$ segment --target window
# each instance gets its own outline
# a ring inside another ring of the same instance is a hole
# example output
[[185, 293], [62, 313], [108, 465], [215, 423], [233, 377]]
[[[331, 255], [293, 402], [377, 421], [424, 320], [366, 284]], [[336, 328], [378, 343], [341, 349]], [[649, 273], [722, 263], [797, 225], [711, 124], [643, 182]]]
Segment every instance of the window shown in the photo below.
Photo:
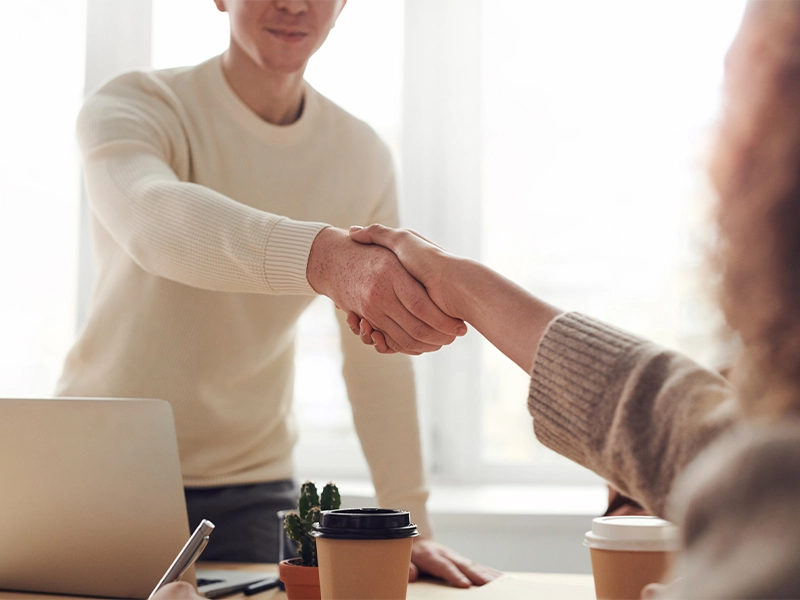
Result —
[[[482, 259], [531, 291], [561, 307], [585, 312], [681, 351], [712, 368], [725, 359], [715, 341], [720, 318], [710, 301], [704, 255], [708, 234], [707, 210], [712, 196], [704, 177], [704, 158], [719, 108], [724, 55], [741, 18], [744, 2], [654, 3], [631, 1], [599, 2], [531, 2], [523, 0], [491, 0], [482, 4], [481, 114], [482, 118]], [[529, 378], [486, 343], [482, 345], [481, 458], [484, 465], [568, 465], [566, 461], [533, 442], [529, 424], [518, 418], [520, 399], [525, 397]]]
[[3, 188], [3, 217], [0, 221], [0, 269], [3, 291], [0, 301], [0, 396], [39, 396], [52, 394], [75, 331], [78, 272], [79, 174], [73, 123], [82, 99], [85, 61], [86, 1], [41, 0], [35, 3], [21, 2], [4, 5], [0, 28], [0, 68], [8, 85], [4, 87], [3, 110], [0, 114], [0, 178]]

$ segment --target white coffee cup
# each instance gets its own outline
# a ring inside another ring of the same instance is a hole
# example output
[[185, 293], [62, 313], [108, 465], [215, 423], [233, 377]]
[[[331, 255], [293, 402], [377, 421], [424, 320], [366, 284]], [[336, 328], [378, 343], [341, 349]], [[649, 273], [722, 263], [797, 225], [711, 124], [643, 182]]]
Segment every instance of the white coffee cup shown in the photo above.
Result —
[[602, 600], [638, 599], [643, 587], [650, 583], [660, 582], [666, 573], [675, 554], [679, 548], [678, 528], [670, 522], [656, 517], [644, 516], [620, 516], [616, 517], [598, 517], [593, 520], [592, 530], [586, 533], [584, 543], [590, 549], [597, 599]]

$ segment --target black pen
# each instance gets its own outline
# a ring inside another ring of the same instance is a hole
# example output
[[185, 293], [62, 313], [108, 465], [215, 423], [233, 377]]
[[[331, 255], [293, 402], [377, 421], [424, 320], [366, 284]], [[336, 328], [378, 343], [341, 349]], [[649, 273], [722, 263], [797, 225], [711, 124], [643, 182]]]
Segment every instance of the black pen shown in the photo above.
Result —
[[280, 581], [277, 575], [251, 584], [244, 588], [243, 592], [245, 596], [250, 596], [280, 586]]

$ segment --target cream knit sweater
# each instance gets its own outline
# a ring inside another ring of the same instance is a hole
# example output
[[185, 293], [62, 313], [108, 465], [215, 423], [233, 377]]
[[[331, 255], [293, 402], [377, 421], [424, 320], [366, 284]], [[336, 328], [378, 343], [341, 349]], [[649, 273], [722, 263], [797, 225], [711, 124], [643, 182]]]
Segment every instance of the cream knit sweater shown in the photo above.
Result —
[[664, 596], [672, 598], [800, 598], [800, 419], [788, 417], [776, 424], [742, 419], [733, 388], [726, 380], [678, 354], [586, 316], [570, 313], [553, 320], [540, 343], [532, 372], [529, 403], [537, 437], [546, 445], [600, 474], [654, 513], [681, 525], [683, 550], [671, 577], [678, 578]]
[[[394, 174], [390, 152], [372, 130], [306, 85], [303, 116], [291, 126], [272, 126], [251, 112], [227, 85], [219, 56], [195, 67], [123, 74], [88, 97], [77, 122], [93, 225], [97, 274], [89, 319], [66, 360], [57, 394], [74, 396], [151, 397], [169, 400], [174, 410], [185, 485], [195, 487], [270, 481], [293, 477], [292, 448], [297, 435], [290, 407], [293, 393], [295, 322], [315, 295], [305, 276], [309, 252], [316, 234], [328, 224], [344, 228], [378, 222], [394, 225], [398, 219]], [[345, 379], [355, 422], [381, 505], [409, 509], [424, 534], [429, 532], [412, 368], [408, 357], [378, 355], [349, 331], [340, 313]]]

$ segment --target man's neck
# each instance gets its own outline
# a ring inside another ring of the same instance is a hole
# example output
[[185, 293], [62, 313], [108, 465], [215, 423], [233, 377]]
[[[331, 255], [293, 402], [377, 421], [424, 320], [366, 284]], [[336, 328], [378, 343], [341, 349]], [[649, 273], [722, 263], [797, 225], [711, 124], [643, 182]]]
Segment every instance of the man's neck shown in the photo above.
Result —
[[296, 121], [302, 113], [304, 96], [303, 71], [292, 73], [281, 73], [263, 68], [253, 62], [250, 57], [232, 44], [222, 57], [223, 72], [228, 83], [237, 95], [250, 109], [267, 122], [277, 125], [287, 125]]

